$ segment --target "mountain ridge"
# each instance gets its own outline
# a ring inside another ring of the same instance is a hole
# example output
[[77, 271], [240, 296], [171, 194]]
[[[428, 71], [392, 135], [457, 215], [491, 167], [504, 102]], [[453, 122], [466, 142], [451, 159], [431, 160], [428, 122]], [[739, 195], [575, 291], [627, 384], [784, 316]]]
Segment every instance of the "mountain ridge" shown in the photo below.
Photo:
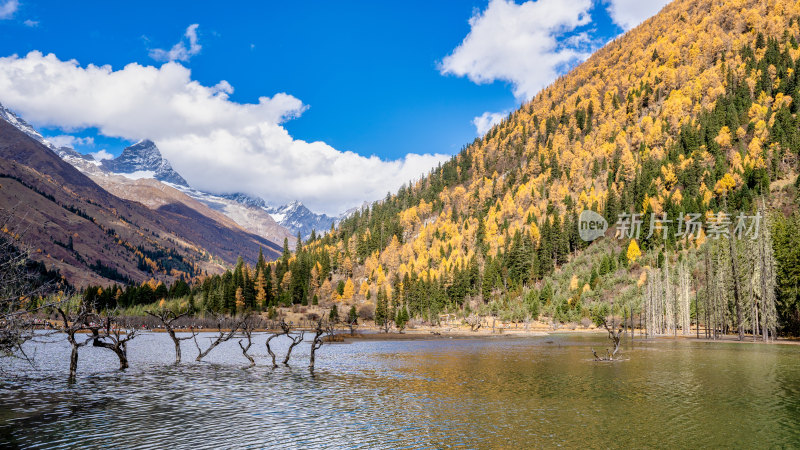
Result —
[[[68, 147], [56, 147], [22, 118], [0, 104], [0, 117], [43, 145], [49, 148], [63, 159], [90, 176], [105, 187], [114, 190], [117, 194], [125, 196], [125, 191], [111, 185], [110, 180], [105, 178], [108, 174], [120, 175], [133, 180], [150, 178], [164, 182], [214, 210], [221, 212], [246, 229], [279, 243], [288, 238], [293, 249], [295, 244], [294, 238], [299, 232], [303, 239], [309, 238], [313, 229], [322, 234], [329, 231], [331, 224], [337, 224], [348, 212], [336, 217], [315, 213], [297, 201], [285, 205], [271, 206], [262, 198], [243, 193], [215, 194], [205, 192], [192, 188], [161, 154], [156, 144], [149, 139], [145, 139], [125, 148], [120, 155], [114, 158], [97, 161], [89, 155], [84, 155]], [[282, 227], [288, 231], [284, 233], [277, 228]], [[236, 203], [250, 209], [239, 208]], [[131, 200], [138, 200], [132, 196], [127, 196]], [[270, 217], [260, 213], [264, 210]]]
[[10, 216], [5, 218], [4, 231], [31, 250], [32, 258], [60, 271], [73, 285], [110, 284], [108, 280], [120, 282], [140, 282], [153, 277], [167, 280], [182, 276], [191, 278], [205, 272], [220, 272], [225, 264], [234, 264], [240, 255], [249, 261], [255, 261], [261, 247], [269, 258], [280, 254], [281, 246], [239, 229], [230, 229], [180, 204], [166, 204], [154, 210], [111, 194], [39, 141], [5, 120], [0, 120], [0, 203]]
[[168, 160], [163, 158], [159, 150], [151, 140], [147, 139], [140, 141], [133, 145], [125, 148], [118, 157], [111, 159], [106, 159], [101, 162], [102, 166], [111, 172], [124, 175], [126, 174], [151, 173], [150, 177], [157, 180], [188, 187], [188, 184], [184, 178], [174, 170]]

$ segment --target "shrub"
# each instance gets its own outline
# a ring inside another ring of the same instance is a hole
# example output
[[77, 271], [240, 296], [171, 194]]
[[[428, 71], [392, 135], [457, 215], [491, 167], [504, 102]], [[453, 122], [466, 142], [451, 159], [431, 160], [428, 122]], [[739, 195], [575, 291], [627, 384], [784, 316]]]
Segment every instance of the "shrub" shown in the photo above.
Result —
[[369, 304], [362, 305], [358, 310], [358, 317], [363, 320], [374, 320], [375, 316], [375, 309], [374, 305], [367, 303]]

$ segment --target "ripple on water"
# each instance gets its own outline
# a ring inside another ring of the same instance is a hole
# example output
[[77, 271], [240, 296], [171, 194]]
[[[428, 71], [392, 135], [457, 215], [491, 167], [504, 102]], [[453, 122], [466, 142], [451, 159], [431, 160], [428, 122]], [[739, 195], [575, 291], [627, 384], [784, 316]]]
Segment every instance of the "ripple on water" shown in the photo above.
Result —
[[[314, 374], [306, 369], [309, 347], [305, 342], [294, 350], [291, 367], [268, 368], [263, 336], [259, 336], [253, 350], [259, 366], [248, 369], [235, 340], [221, 345], [203, 363], [194, 363], [195, 344], [184, 340], [184, 364], [172, 365], [173, 351], [166, 335], [145, 333], [132, 342], [129, 351], [131, 370], [116, 372], [114, 355], [103, 349], [81, 348], [78, 382], [67, 385], [68, 346], [63, 342], [38, 348], [36, 369], [14, 361], [0, 376], [0, 445], [34, 448], [73, 447], [203, 448], [236, 447], [323, 448], [468, 448], [582, 446], [697, 446], [732, 447], [791, 445], [800, 441], [800, 371], [796, 362], [800, 352], [797, 347], [656, 342], [626, 345], [629, 361], [601, 365], [588, 360], [589, 347], [606, 345], [595, 337], [552, 336], [547, 338], [518, 339], [407, 341], [356, 341], [351, 344], [322, 346]], [[277, 338], [277, 353], [284, 354], [288, 340]]]

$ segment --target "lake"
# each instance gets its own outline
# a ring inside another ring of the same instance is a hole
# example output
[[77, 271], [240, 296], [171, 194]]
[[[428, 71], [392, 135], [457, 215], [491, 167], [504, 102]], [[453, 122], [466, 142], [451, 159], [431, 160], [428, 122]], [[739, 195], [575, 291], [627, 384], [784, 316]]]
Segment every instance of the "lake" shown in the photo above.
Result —
[[[183, 341], [184, 364], [173, 366], [173, 345], [166, 334], [148, 332], [132, 341], [129, 348], [130, 370], [118, 372], [115, 354], [102, 348], [82, 347], [76, 384], [67, 384], [69, 351], [66, 342], [36, 346], [36, 367], [17, 361], [4, 360], [0, 381], [0, 447], [223, 448], [227, 447], [318, 448], [393, 448], [624, 447], [771, 447], [800, 445], [800, 346], [700, 342], [667, 340], [624, 342], [624, 362], [592, 362], [590, 347], [605, 349], [608, 341], [601, 335], [557, 334], [543, 337], [416, 340], [391, 341], [359, 340], [343, 344], [325, 344], [318, 352], [315, 373], [308, 371], [309, 343], [296, 347], [289, 367], [269, 368], [262, 334], [251, 349], [259, 366], [249, 369], [236, 341], [229, 341], [211, 352], [204, 363], [195, 363], [196, 349], [192, 341]], [[289, 340], [281, 338], [272, 340], [281, 358]]]

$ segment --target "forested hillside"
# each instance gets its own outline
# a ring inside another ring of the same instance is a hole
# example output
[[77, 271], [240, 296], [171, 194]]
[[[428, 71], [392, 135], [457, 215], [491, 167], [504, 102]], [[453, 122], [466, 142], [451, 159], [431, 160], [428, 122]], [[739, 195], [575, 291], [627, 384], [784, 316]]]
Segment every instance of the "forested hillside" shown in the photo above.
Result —
[[[664, 332], [686, 330], [684, 320], [699, 321], [720, 331], [774, 329], [798, 332], [800, 268], [797, 204], [797, 172], [800, 131], [798, 120], [800, 76], [800, 5], [790, 1], [746, 1], [678, 0], [638, 27], [604, 47], [427, 176], [344, 221], [324, 237], [314, 236], [278, 261], [245, 271], [263, 306], [331, 301], [375, 305], [379, 320], [407, 310], [410, 316], [432, 321], [445, 312], [467, 315], [474, 311], [519, 321], [543, 315], [553, 321], [576, 322], [591, 316], [592, 308], [615, 300], [618, 315], [635, 315], [644, 323], [654, 311], [653, 298], [676, 299], [651, 325]], [[753, 243], [680, 234], [680, 217], [698, 213], [705, 228], [722, 212], [764, 215], [763, 229], [768, 248], [756, 248]], [[621, 213], [643, 214], [641, 239], [616, 239], [612, 232], [591, 245], [578, 236], [578, 215], [586, 208], [600, 212], [612, 226]], [[234, 310], [235, 287], [225, 291], [223, 278], [212, 278], [203, 284], [207, 299], [219, 294], [218, 307]], [[650, 234], [650, 214], [666, 215], [675, 220]], [[761, 263], [746, 264], [755, 252], [763, 252]], [[766, 301], [774, 295], [778, 311], [771, 313]], [[656, 288], [654, 274], [664, 274]]]

